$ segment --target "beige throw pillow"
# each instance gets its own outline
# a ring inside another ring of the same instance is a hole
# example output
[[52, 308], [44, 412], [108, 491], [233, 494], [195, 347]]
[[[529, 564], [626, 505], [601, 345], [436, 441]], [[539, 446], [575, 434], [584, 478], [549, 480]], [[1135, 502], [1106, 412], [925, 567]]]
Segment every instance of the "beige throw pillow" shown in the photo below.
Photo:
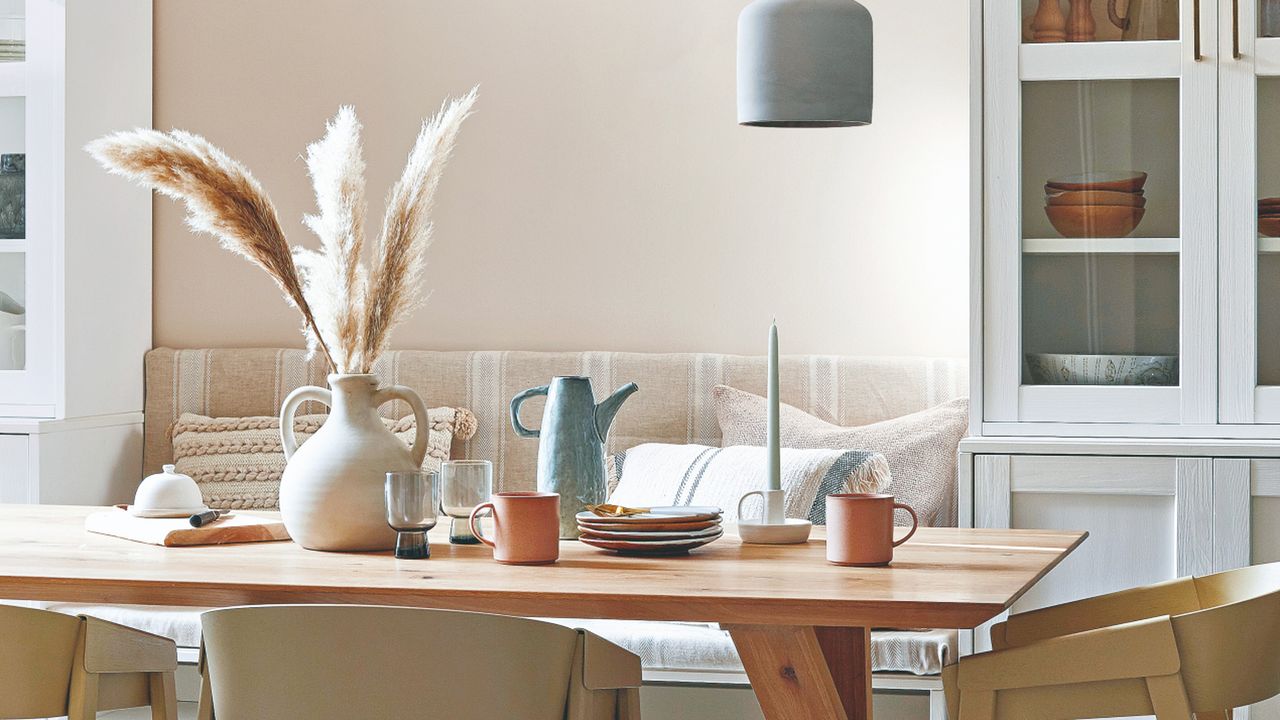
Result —
[[[285, 463], [279, 432], [279, 419], [275, 417], [234, 417], [214, 418], [183, 412], [172, 428], [174, 459], [177, 471], [192, 477], [200, 488], [206, 504], [215, 509], [278, 509], [279, 486]], [[442, 462], [450, 457], [453, 439], [466, 440], [476, 431], [476, 419], [468, 409], [441, 407], [428, 410], [430, 426], [427, 452], [422, 468], [437, 472]], [[294, 426], [299, 445], [304, 443], [324, 424], [327, 414], [296, 416]], [[416, 434], [416, 419], [411, 415], [398, 420], [384, 419], [387, 428], [411, 446]]]
[[[961, 398], [906, 416], [858, 427], [845, 427], [831, 424], [784, 403], [781, 407], [780, 432], [782, 446], [788, 448], [855, 449], [881, 453], [886, 457], [893, 477], [892, 494], [915, 509], [923, 526], [955, 526], [957, 516], [957, 450], [968, 426], [968, 400]], [[767, 402], [765, 398], [720, 384], [714, 388], [713, 395], [723, 446], [746, 445], [763, 445], [765, 441]]]

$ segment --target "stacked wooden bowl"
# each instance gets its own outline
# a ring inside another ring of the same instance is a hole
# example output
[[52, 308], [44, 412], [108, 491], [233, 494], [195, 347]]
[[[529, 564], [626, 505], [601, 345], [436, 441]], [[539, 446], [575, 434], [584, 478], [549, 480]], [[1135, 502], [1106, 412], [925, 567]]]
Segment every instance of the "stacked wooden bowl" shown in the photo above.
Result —
[[1263, 198], [1258, 201], [1258, 228], [1261, 235], [1268, 237], [1280, 237], [1280, 196], [1270, 198]]
[[1100, 171], [1049, 179], [1045, 185], [1046, 201], [1045, 211], [1052, 226], [1066, 238], [1117, 238], [1126, 236], [1133, 231], [1144, 216], [1146, 200], [1143, 189], [1148, 173], [1137, 171]]

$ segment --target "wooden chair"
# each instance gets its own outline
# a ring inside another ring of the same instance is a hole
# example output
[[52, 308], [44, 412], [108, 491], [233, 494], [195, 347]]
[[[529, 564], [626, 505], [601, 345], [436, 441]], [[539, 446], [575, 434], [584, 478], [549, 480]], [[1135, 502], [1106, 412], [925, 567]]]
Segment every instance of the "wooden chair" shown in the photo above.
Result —
[[1280, 573], [1280, 562], [1200, 577], [1176, 580], [1015, 615], [991, 628], [994, 651], [966, 657], [943, 671], [949, 717], [953, 720], [1046, 720], [1154, 715], [1160, 720], [1229, 719], [1232, 708], [1245, 706], [1280, 694]]
[[202, 614], [203, 643], [200, 667], [203, 678], [199, 718], [220, 720], [389, 718], [447, 718], [459, 720], [518, 717], [524, 720], [639, 720], [640, 658], [589, 632], [528, 619], [466, 612], [373, 606], [291, 605], [228, 608]]
[[4, 605], [0, 607], [0, 718], [23, 718], [68, 716], [70, 720], [93, 719], [98, 711], [151, 705], [153, 720], [177, 720], [177, 704], [174, 676], [177, 666], [176, 646], [172, 640], [87, 616], [74, 616], [43, 610]]

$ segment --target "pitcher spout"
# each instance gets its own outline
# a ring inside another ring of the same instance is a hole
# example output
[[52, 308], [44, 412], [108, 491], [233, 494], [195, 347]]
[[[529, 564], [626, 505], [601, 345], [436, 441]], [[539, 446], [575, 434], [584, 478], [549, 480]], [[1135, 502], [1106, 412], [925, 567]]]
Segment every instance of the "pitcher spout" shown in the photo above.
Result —
[[619, 388], [608, 397], [596, 405], [594, 413], [595, 424], [601, 443], [605, 442], [611, 425], [618, 411], [626, 399], [632, 394], [638, 390], [638, 384], [631, 382]]

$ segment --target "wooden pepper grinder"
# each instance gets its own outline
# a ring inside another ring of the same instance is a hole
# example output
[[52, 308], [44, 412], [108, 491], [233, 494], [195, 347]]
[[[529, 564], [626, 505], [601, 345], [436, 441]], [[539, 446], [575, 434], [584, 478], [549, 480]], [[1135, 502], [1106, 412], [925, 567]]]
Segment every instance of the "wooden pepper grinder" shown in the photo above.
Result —
[[1032, 25], [1034, 41], [1039, 42], [1062, 42], [1066, 40], [1066, 18], [1063, 14], [1058, 0], [1040, 0]]
[[1071, 42], [1087, 42], [1096, 40], [1096, 27], [1093, 15], [1092, 0], [1069, 0], [1069, 10], [1066, 27], [1066, 41]]

